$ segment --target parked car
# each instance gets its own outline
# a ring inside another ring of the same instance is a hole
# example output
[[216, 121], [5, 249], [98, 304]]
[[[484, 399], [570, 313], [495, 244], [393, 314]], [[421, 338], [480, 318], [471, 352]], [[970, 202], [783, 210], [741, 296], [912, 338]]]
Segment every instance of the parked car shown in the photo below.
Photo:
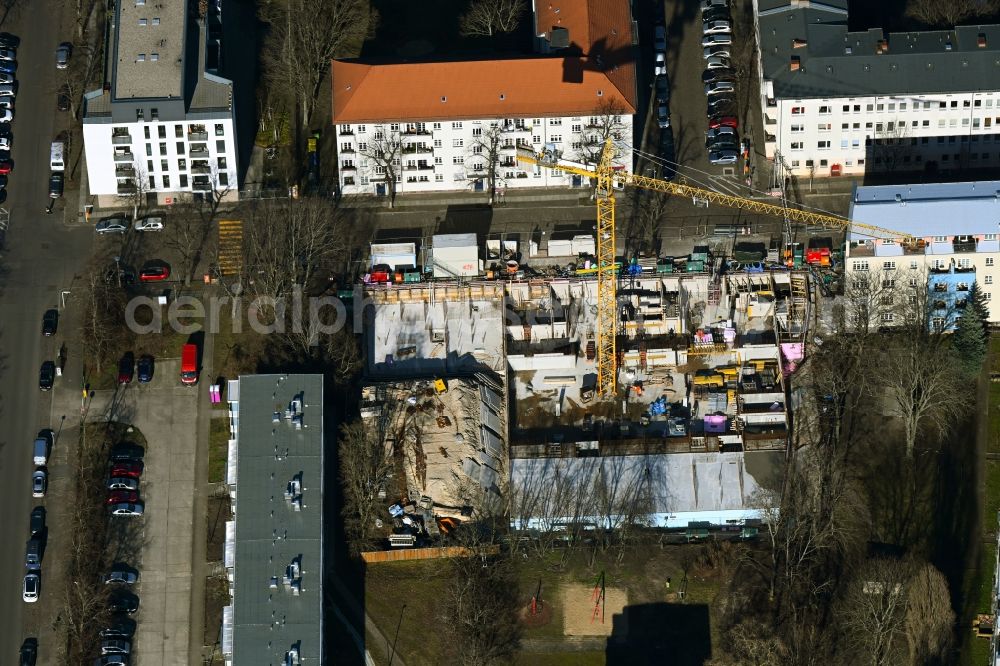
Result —
[[728, 80], [719, 80], [705, 85], [705, 95], [715, 95], [734, 92], [735, 88], [733, 82]]
[[703, 83], [709, 83], [720, 80], [733, 80], [735, 74], [731, 68], [713, 68], [704, 70], [702, 77]]
[[736, 117], [730, 116], [715, 116], [709, 119], [709, 127], [713, 129], [719, 127], [726, 126], [734, 128], [738, 128], [738, 121]]
[[666, 74], [665, 58], [665, 53], [661, 52], [657, 52], [655, 56], [654, 67], [654, 76], [660, 76]]
[[124, 385], [129, 384], [133, 379], [135, 367], [135, 360], [132, 352], [126, 352], [121, 358], [118, 365], [118, 373], [117, 380], [119, 384]]
[[131, 639], [134, 634], [136, 625], [135, 621], [123, 617], [119, 617], [116, 622], [101, 630], [100, 635], [101, 639], [120, 638]]
[[58, 198], [63, 195], [64, 187], [64, 178], [63, 173], [60, 172], [50, 173], [49, 186], [49, 194], [50, 198]]
[[722, 7], [716, 7], [703, 11], [702, 16], [703, 23], [704, 22], [719, 20], [731, 21], [731, 16], [728, 8]]
[[129, 477], [110, 477], [108, 480], [107, 486], [109, 490], [138, 490], [139, 482], [137, 478]]
[[9, 61], [16, 61], [16, 53], [13, 49], [7, 48], [0, 48], [0, 60]]
[[56, 50], [56, 65], [57, 69], [68, 69], [68, 62], [72, 53], [72, 45], [67, 42], [62, 42]]
[[705, 34], [701, 43], [703, 47], [708, 47], [718, 45], [730, 45], [732, 42], [731, 34], [727, 33], [718, 33], [714, 34]]
[[111, 639], [102, 641], [101, 646], [101, 652], [103, 655], [118, 654], [126, 655], [131, 653], [131, 641], [120, 639]]
[[664, 129], [670, 127], [670, 119], [667, 105], [662, 103], [657, 105], [657, 120], [659, 128]]
[[661, 76], [656, 78], [655, 87], [655, 93], [657, 102], [668, 103], [670, 95], [669, 90], [669, 82], [666, 76]]
[[145, 354], [139, 358], [137, 365], [137, 374], [138, 382], [142, 384], [148, 383], [152, 380], [154, 372], [154, 359], [151, 355]]
[[703, 35], [709, 35], [722, 34], [731, 35], [731, 25], [729, 21], [723, 20], [712, 20], [703, 23]]
[[140, 282], [157, 282], [167, 280], [170, 275], [170, 267], [165, 264], [159, 264], [157, 265], [150, 265], [141, 269], [139, 273], [139, 278]]
[[725, 153], [729, 151], [738, 151], [738, 144], [732, 141], [720, 140], [709, 145], [708, 147], [710, 156], [713, 153]]
[[95, 228], [96, 233], [100, 234], [113, 233], [125, 233], [128, 228], [128, 218], [125, 216], [115, 216], [106, 218], [98, 222]]
[[42, 331], [43, 336], [49, 337], [53, 335], [57, 332], [59, 315], [57, 309], [49, 309], [43, 314]]
[[39, 388], [43, 391], [51, 390], [54, 383], [55, 375], [55, 363], [52, 361], [44, 361], [41, 366], [39, 376]]
[[46, 530], [46, 509], [42, 506], [37, 506], [31, 511], [29, 524], [31, 536], [33, 536], [41, 534]]
[[110, 453], [110, 460], [114, 462], [126, 462], [141, 461], [144, 456], [144, 448], [131, 442], [121, 442], [113, 446]]
[[11, 48], [17, 48], [20, 44], [20, 38], [8, 32], [0, 32], [0, 46]]
[[110, 509], [111, 514], [117, 516], [141, 516], [144, 512], [144, 506], [140, 501], [135, 503], [123, 503], [110, 506]]
[[137, 611], [139, 606], [139, 599], [137, 595], [123, 590], [115, 590], [110, 596], [108, 602], [108, 610], [115, 612], [123, 612], [131, 614]]
[[709, 98], [707, 106], [708, 116], [723, 115], [733, 115], [732, 111], [735, 109], [735, 101], [732, 97], [725, 95], [717, 95]]
[[34, 638], [28, 638], [23, 641], [19, 651], [19, 666], [35, 666], [37, 658], [37, 653], [38, 641]]
[[706, 133], [706, 143], [708, 144], [722, 140], [728, 140], [734, 142], [738, 142], [737, 134], [734, 128], [727, 126], [720, 126], [722, 127], [710, 128]]
[[658, 52], [665, 52], [666, 48], [666, 36], [665, 27], [661, 25], [655, 26], [654, 35], [654, 49]]
[[93, 663], [94, 666], [128, 666], [129, 662], [129, 655], [125, 654], [109, 654], [97, 658]]
[[45, 469], [41, 468], [36, 468], [32, 475], [32, 496], [35, 498], [41, 498], [45, 496], [47, 485], [47, 473]]
[[111, 283], [117, 283], [122, 287], [134, 284], [137, 280], [137, 274], [134, 268], [120, 263], [109, 267], [105, 275], [106, 282]]
[[148, 216], [137, 219], [134, 224], [134, 229], [137, 231], [160, 231], [164, 229], [163, 218], [158, 216]]
[[709, 159], [710, 163], [718, 165], [727, 165], [736, 163], [738, 156], [738, 152], [735, 150], [722, 150], [720, 151], [713, 151], [709, 153]]
[[119, 583], [128, 585], [137, 583], [139, 577], [137, 572], [128, 567], [120, 566], [116, 566], [104, 576], [104, 584], [115, 584]]
[[727, 45], [714, 45], [703, 48], [703, 55], [706, 60], [713, 58], [720, 57], [728, 59], [731, 58], [731, 46]]
[[17, 70], [17, 61], [0, 61], [0, 72], [4, 72], [14, 74]]
[[40, 575], [36, 572], [29, 572], [24, 577], [23, 582], [22, 597], [24, 602], [29, 603], [37, 602], [40, 592]]
[[62, 112], [70, 110], [71, 105], [71, 99], [68, 87], [64, 85], [57, 93], [57, 110]]
[[112, 505], [126, 503], [133, 503], [138, 501], [138, 492], [133, 490], [113, 490], [108, 493], [106, 504]]
[[115, 463], [112, 467], [110, 475], [112, 477], [127, 477], [138, 478], [141, 476], [143, 469], [143, 463], [136, 461], [132, 462], [123, 462]]
[[708, 11], [714, 8], [721, 7], [728, 7], [728, 0], [702, 0], [701, 5], [702, 12]]

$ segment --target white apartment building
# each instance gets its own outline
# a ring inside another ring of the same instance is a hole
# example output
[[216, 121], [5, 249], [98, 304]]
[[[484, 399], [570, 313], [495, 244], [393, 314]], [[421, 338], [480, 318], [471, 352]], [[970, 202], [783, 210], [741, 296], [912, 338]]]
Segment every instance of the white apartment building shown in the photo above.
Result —
[[[83, 123], [89, 190], [99, 207], [138, 203], [169, 204], [175, 201], [211, 196], [234, 201], [238, 196], [238, 169], [232, 82], [218, 75], [220, 54], [221, 0], [214, 0], [206, 6], [204, 16], [190, 17], [186, 0], [116, 0], [108, 47], [113, 59], [104, 88], [86, 94]], [[188, 41], [197, 40], [193, 48]]]
[[[544, 56], [495, 60], [376, 64], [353, 61], [332, 62], [333, 122], [337, 136], [339, 181], [343, 194], [388, 195], [384, 151], [373, 157], [379, 145], [401, 145], [395, 158], [396, 193], [439, 191], [480, 191], [488, 189], [492, 153], [496, 154], [496, 189], [528, 187], [589, 187], [582, 177], [517, 162], [517, 146], [557, 150], [568, 160], [586, 162], [609, 132], [616, 138], [615, 164], [622, 169], [632, 170], [633, 115], [637, 111], [631, 16], [627, 0], [579, 0], [560, 7], [549, 3], [535, 9], [536, 47]], [[499, 131], [499, 151], [490, 151], [490, 135]]]
[[[900, 232], [901, 237], [896, 239], [873, 239], [855, 231], [850, 232], [845, 253], [845, 277], [849, 284], [856, 273], [878, 272], [884, 280], [898, 274], [903, 279], [925, 283], [935, 301], [944, 301], [949, 310], [976, 281], [990, 305], [990, 322], [1000, 322], [1000, 306], [992, 304], [994, 299], [1000, 301], [1000, 181], [855, 187], [848, 217], [852, 220]], [[892, 315], [888, 312], [882, 315], [885, 324], [892, 324]], [[906, 245], [900, 242], [905, 234], [916, 240]]]
[[759, 39], [759, 66], [766, 156], [780, 161], [792, 175], [821, 177], [907, 170], [935, 172], [1000, 166], [1000, 25], [959, 26], [953, 30], [885, 34], [881, 29], [850, 33], [847, 28], [847, 0], [826, 0], [822, 3], [793, 0], [754, 0]]

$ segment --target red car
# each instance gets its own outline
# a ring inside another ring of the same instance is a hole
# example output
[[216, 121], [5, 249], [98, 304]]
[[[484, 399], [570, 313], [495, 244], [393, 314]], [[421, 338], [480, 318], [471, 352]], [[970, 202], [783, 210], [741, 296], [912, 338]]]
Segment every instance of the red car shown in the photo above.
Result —
[[117, 490], [109, 492], [106, 502], [109, 505], [121, 503], [132, 503], [138, 501], [138, 492], [127, 490]]
[[114, 465], [111, 470], [110, 477], [128, 477], [137, 478], [141, 476], [143, 469], [143, 464], [140, 462], [132, 462], [130, 463], [119, 463]]
[[167, 280], [170, 275], [170, 270], [169, 266], [163, 265], [154, 266], [146, 267], [140, 270], [139, 277], [140, 282], [155, 282]]
[[7, 160], [2, 160], [4, 161], [0, 161], [0, 175], [6, 175], [11, 173], [13, 169], [13, 163]]
[[134, 373], [135, 362], [133, 352], [128, 352], [119, 360], [118, 377], [118, 383], [123, 385], [131, 383]]
[[726, 126], [734, 128], [738, 128], [738, 122], [737, 118], [730, 116], [723, 116], [719, 117], [714, 117], [710, 119], [709, 128], [714, 129], [722, 126]]

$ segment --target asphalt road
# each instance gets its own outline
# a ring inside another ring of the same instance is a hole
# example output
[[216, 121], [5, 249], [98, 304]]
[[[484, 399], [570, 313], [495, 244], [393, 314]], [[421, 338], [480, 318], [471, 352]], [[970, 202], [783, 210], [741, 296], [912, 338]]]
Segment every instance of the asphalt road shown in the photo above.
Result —
[[[56, 75], [53, 55], [60, 40], [57, 19], [61, 7], [56, 0], [39, 0], [16, 16], [4, 18], [0, 28], [22, 37], [18, 55], [19, 92], [15, 104], [13, 155], [14, 172], [9, 178], [8, 199], [0, 208], [10, 212], [0, 256], [0, 453], [0, 506], [4, 506], [4, 531], [0, 549], [0, 627], [0, 663], [13, 663], [23, 637], [34, 635], [41, 623], [51, 623], [58, 612], [57, 598], [47, 597], [43, 568], [42, 598], [29, 612], [21, 597], [24, 551], [30, 508], [36, 504], [30, 494], [31, 444], [38, 429], [50, 426], [51, 399], [38, 389], [38, 370], [43, 359], [54, 359], [66, 332], [66, 321], [61, 323], [58, 337], [45, 339], [40, 332], [42, 311], [59, 303], [61, 290], [69, 289], [75, 273], [88, 257], [93, 234], [83, 227], [71, 228], [64, 225], [60, 206], [54, 215], [46, 215], [50, 143], [54, 134]], [[44, 654], [49, 646], [42, 645], [39, 650]]]

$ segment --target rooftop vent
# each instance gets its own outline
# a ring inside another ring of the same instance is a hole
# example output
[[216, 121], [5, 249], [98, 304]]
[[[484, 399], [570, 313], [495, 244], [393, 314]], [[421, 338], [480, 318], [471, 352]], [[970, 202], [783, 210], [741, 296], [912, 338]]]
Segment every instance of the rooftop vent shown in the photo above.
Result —
[[884, 39], [878, 41], [876, 47], [876, 53], [880, 54], [889, 52], [889, 48], [888, 41]]
[[146, 59], [146, 54], [144, 53], [140, 53], [137, 57], [137, 62], [144, 62]]
[[597, 92], [597, 96], [600, 97], [604, 96], [603, 95], [603, 90], [600, 90], [600, 88]]
[[796, 55], [792, 55], [790, 61], [790, 71], [798, 71], [801, 66], [800, 57]]
[[504, 93], [500, 93], [499, 98], [501, 101], [505, 100], [505, 95]]
[[447, 101], [447, 97], [445, 96], [441, 96], [440, 100], [442, 103], [446, 103]]
[[792, 48], [794, 49], [803, 48], [807, 46], [807, 41], [803, 39], [793, 38], [792, 43]]
[[852, 53], [852, 49], [850, 46], [846, 46], [848, 47], [845, 47], [845, 54], [847, 55], [851, 55]]
[[979, 33], [977, 40], [977, 48], [986, 48], [987, 44], [987, 39], [985, 33]]
[[949, 51], [953, 50], [953, 46], [951, 41], [947, 41], [949, 42], [945, 42], [944, 47], [946, 51]]

